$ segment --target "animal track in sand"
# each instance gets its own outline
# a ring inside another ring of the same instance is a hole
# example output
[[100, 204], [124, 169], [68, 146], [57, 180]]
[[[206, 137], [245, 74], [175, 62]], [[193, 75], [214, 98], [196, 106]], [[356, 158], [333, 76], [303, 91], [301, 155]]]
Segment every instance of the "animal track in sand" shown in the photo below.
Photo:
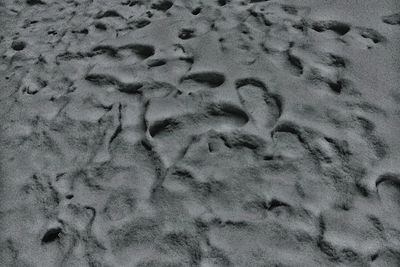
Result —
[[267, 86], [263, 82], [258, 79], [254, 78], [244, 78], [236, 81], [236, 89], [238, 93], [240, 101], [243, 106], [247, 111], [251, 119], [256, 125], [262, 129], [268, 129], [274, 126], [280, 116], [282, 112], [283, 105], [281, 98], [268, 92]]

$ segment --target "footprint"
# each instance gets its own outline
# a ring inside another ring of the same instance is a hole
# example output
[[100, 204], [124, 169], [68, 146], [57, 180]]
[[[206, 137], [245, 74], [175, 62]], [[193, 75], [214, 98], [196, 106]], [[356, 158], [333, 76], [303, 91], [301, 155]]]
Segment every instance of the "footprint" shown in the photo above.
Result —
[[46, 3], [40, 0], [27, 0], [26, 3], [31, 6], [38, 5], [46, 5]]
[[192, 13], [192, 15], [196, 16], [201, 13], [202, 8], [201, 7], [197, 7], [193, 9], [191, 13]]
[[230, 0], [217, 0], [218, 5], [220, 6], [224, 6], [230, 3], [232, 1]]
[[388, 153], [388, 147], [387, 145], [382, 138], [377, 135], [375, 131], [376, 126], [375, 123], [364, 117], [358, 116], [355, 121], [356, 123], [352, 126], [358, 126], [359, 132], [360, 130], [359, 134], [363, 137], [364, 141], [368, 143], [368, 148], [372, 149], [372, 151], [378, 160], [379, 159], [383, 159]]
[[123, 46], [122, 46], [118, 48], [118, 49], [120, 53], [126, 51], [130, 52], [136, 55], [141, 59], [143, 60], [148, 58], [154, 55], [155, 51], [154, 47], [150, 45], [136, 44], [131, 44]]
[[138, 90], [143, 87], [143, 84], [139, 82], [128, 83], [124, 83], [115, 77], [111, 75], [104, 74], [100, 74], [92, 73], [94, 74], [90, 74], [86, 75], [85, 79], [90, 82], [99, 86], [111, 86], [115, 88], [119, 91], [128, 94], [139, 94]]
[[151, 68], [159, 67], [167, 64], [167, 61], [164, 59], [152, 59], [154, 60], [149, 60], [147, 63], [148, 67]]
[[336, 71], [332, 73], [329, 76], [329, 73], [324, 72], [325, 69], [318, 67], [310, 67], [310, 68], [306, 76], [306, 79], [310, 81], [311, 83], [316, 84], [319, 86], [321, 86], [325, 87], [330, 91], [335, 94], [341, 94], [343, 90], [350, 86], [350, 81], [347, 80], [342, 78], [340, 74]]
[[141, 44], [129, 44], [122, 46], [118, 47], [114, 47], [109, 45], [98, 45], [93, 48], [92, 51], [95, 55], [104, 54], [106, 54], [114, 58], [116, 58], [120, 59], [131, 56], [136, 56], [139, 60], [144, 60], [154, 55], [155, 54], [155, 50], [153, 46], [149, 45]]
[[199, 133], [213, 129], [235, 128], [240, 127], [247, 123], [249, 119], [248, 115], [242, 110], [234, 105], [222, 103], [223, 104], [211, 104], [205, 107], [203, 111], [196, 113], [185, 115], [175, 118], [170, 118], [159, 121], [153, 122], [149, 128], [149, 133], [153, 138], [161, 136], [170, 135], [175, 131], [180, 130]]
[[342, 36], [349, 32], [351, 28], [350, 27], [347, 23], [342, 22], [334, 20], [328, 20], [326, 21], [318, 21], [313, 23], [312, 25], [312, 29], [318, 32], [332, 31], [341, 36]]
[[150, 98], [161, 97], [165, 97], [173, 95], [179, 94], [180, 92], [175, 86], [169, 83], [165, 82], [152, 81], [150, 82], [144, 82], [142, 87], [138, 89], [138, 92], [144, 97], [148, 99]]
[[[143, 28], [151, 23], [151, 21], [147, 19], [138, 19], [140, 20], [136, 20], [131, 23], [137, 28]], [[130, 22], [129, 24], [131, 24]]]
[[395, 13], [390, 15], [382, 16], [381, 18], [383, 23], [385, 23], [391, 25], [400, 25], [400, 11], [399, 13]]
[[282, 10], [291, 15], [297, 15], [298, 13], [298, 11], [296, 7], [295, 6], [287, 5], [283, 5], [281, 6]]
[[98, 45], [92, 49], [92, 51], [94, 54], [95, 55], [101, 55], [105, 54], [111, 57], [117, 57], [118, 55], [118, 50], [115, 48], [111, 46], [105, 45]]
[[187, 40], [192, 38], [196, 35], [194, 35], [195, 31], [194, 29], [190, 29], [184, 28], [185, 29], [181, 29], [178, 35], [179, 38], [183, 40]]
[[281, 115], [282, 111], [282, 103], [281, 99], [277, 96], [270, 94], [265, 84], [261, 81], [255, 78], [247, 78], [236, 81], [236, 87], [240, 101], [243, 106], [247, 111], [251, 119], [259, 128], [264, 129], [272, 128], [275, 124]]
[[16, 51], [21, 51], [25, 49], [26, 45], [26, 43], [25, 42], [20, 40], [15, 40], [17, 41], [13, 41], [11, 44], [11, 48]]
[[334, 54], [328, 54], [327, 57], [326, 61], [327, 65], [332, 66], [338, 68], [345, 68], [346, 66], [346, 59], [338, 55]]
[[116, 10], [108, 10], [104, 12], [97, 15], [96, 18], [99, 19], [111, 17], [116, 17], [123, 18], [123, 16], [119, 14]]
[[44, 235], [41, 240], [42, 244], [46, 244], [55, 241], [60, 238], [62, 234], [62, 230], [61, 227], [53, 227], [55, 228], [50, 228]]
[[166, 11], [172, 7], [173, 6], [173, 2], [166, 0], [161, 0], [157, 2], [152, 4], [151, 7], [151, 8], [156, 10], [165, 12]]
[[380, 175], [376, 181], [376, 186], [378, 194], [384, 206], [392, 215], [396, 216], [400, 216], [400, 174], [396, 173], [385, 173]]
[[137, 0], [128, 0], [121, 2], [122, 5], [126, 5], [130, 7], [135, 6], [137, 4], [141, 4], [141, 2]]
[[[152, 115], [147, 115], [148, 134], [154, 139], [158, 153], [164, 158], [165, 164], [170, 166], [179, 158], [185, 154], [185, 150], [191, 142], [195, 136], [212, 130], [224, 132], [233, 130], [244, 126], [249, 120], [247, 113], [237, 106], [229, 103], [214, 103], [201, 106], [202, 104], [190, 103], [193, 105], [201, 105], [194, 110], [188, 111], [178, 110], [176, 113], [165, 118], [157, 119], [148, 118]], [[150, 102], [148, 110], [152, 109], [151, 114], [157, 108]], [[164, 105], [159, 103], [156, 106]], [[179, 104], [175, 105], [184, 105], [183, 103]]]
[[181, 78], [181, 82], [183, 87], [188, 86], [189, 90], [200, 85], [202, 87], [207, 86], [205, 87], [214, 88], [221, 86], [225, 81], [225, 75], [219, 72], [205, 71], [206, 72], [201, 72], [191, 73]]
[[291, 50], [288, 50], [287, 55], [287, 59], [290, 64], [290, 68], [292, 71], [296, 76], [300, 76], [303, 74], [304, 68], [301, 59], [291, 52]]
[[275, 144], [274, 149], [273, 155], [265, 159], [282, 158], [287, 159], [304, 158], [309, 151], [309, 146], [304, 133], [301, 127], [291, 122], [282, 122], [273, 129], [271, 133], [271, 137]]
[[380, 34], [380, 33], [373, 29], [372, 28], [358, 27], [357, 30], [361, 37], [367, 40], [373, 41], [372, 42], [373, 44], [377, 44], [382, 42], [386, 40], [385, 39], [384, 36]]

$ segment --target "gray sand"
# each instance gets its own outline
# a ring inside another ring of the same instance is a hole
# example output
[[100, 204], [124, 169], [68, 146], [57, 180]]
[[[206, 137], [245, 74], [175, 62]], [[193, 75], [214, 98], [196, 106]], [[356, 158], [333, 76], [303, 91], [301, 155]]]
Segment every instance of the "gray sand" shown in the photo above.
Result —
[[79, 0], [0, 0], [0, 266], [164, 266], [255, 266], [400, 266], [400, 2], [396, 0], [286, 0]]

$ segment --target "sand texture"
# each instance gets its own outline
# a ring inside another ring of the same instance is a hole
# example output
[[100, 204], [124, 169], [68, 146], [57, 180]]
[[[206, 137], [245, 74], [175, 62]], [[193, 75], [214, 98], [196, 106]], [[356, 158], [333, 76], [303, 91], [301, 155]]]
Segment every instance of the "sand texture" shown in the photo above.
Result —
[[104, 267], [176, 267], [191, 266], [208, 267], [391, 266], [400, 267], [400, 2], [395, 0], [55, 0], [0, 0], [0, 266], [33, 267], [61, 266]]

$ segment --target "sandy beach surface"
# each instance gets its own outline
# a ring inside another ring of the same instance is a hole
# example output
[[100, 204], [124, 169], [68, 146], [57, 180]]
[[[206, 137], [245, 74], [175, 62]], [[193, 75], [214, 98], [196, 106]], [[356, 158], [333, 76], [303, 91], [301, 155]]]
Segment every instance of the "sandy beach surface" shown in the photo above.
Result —
[[55, 0], [0, 0], [0, 266], [166, 267], [191, 266], [208, 267], [389, 266], [400, 267], [400, 2], [396, 0]]

